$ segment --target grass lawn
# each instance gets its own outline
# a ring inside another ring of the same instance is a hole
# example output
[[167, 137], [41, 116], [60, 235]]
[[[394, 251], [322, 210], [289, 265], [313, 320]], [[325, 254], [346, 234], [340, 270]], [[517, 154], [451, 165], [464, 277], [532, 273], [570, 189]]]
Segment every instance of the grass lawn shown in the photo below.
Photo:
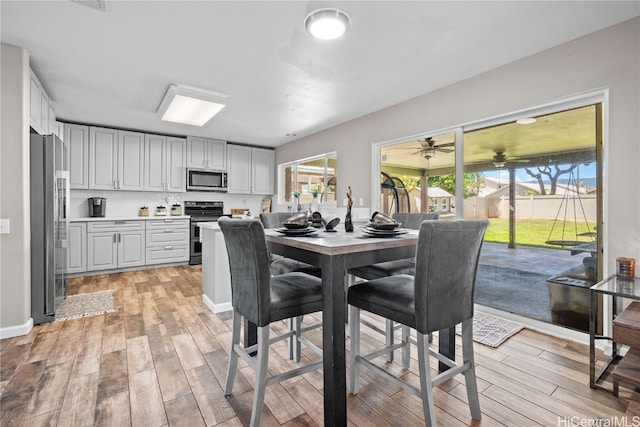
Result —
[[[580, 236], [576, 237], [577, 234], [595, 231], [595, 223], [590, 223], [588, 227], [584, 222], [578, 223], [576, 232], [576, 224], [567, 222], [564, 228], [564, 237], [563, 234], [563, 222], [559, 221], [553, 226], [554, 220], [531, 220], [517, 219], [515, 232], [516, 236], [516, 244], [520, 245], [553, 248], [559, 249], [560, 246], [547, 244], [546, 240], [564, 240], [590, 242], [596, 237]], [[508, 243], [509, 239], [509, 220], [501, 218], [491, 218], [489, 227], [485, 235], [485, 241], [504, 243]], [[550, 231], [554, 228], [553, 232], [550, 237]]]

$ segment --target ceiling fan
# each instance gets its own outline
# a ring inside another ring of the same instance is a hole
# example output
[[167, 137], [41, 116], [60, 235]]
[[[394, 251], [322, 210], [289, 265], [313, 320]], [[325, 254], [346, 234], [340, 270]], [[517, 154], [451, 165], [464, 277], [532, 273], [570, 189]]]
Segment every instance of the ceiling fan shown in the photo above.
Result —
[[432, 137], [428, 137], [426, 138], [421, 138], [417, 140], [420, 144], [421, 148], [413, 153], [411, 153], [412, 155], [419, 154], [426, 159], [430, 159], [435, 155], [437, 151], [447, 153], [455, 152], [453, 148], [444, 148], [447, 147], [453, 147], [456, 143], [452, 142], [437, 145]]
[[506, 163], [527, 163], [530, 161], [526, 159], [511, 158], [507, 159], [507, 158], [503, 151], [497, 151], [493, 158], [493, 164], [496, 169], [501, 169], [505, 167]]

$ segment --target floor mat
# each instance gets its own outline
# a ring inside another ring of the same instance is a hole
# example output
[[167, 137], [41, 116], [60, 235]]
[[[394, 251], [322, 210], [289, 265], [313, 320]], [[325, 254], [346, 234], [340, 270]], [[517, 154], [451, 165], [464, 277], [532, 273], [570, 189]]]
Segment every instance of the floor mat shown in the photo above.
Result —
[[[521, 325], [480, 312], [476, 312], [473, 319], [473, 340], [478, 343], [492, 347], [497, 347], [524, 328]], [[461, 325], [457, 325], [456, 332], [459, 336], [461, 333]]]
[[92, 316], [106, 313], [115, 312], [114, 305], [113, 290], [84, 294], [80, 294], [67, 296], [56, 312], [55, 321], [61, 321], [84, 317]]

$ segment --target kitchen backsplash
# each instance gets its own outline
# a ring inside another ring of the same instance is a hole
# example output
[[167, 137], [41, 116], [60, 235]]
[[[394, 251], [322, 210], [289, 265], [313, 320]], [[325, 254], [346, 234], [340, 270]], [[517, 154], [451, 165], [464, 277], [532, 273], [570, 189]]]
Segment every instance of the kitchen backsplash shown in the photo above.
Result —
[[97, 191], [90, 190], [71, 190], [70, 218], [88, 217], [88, 205], [87, 198], [92, 197], [102, 197], [107, 200], [106, 217], [122, 217], [137, 216], [140, 207], [148, 206], [152, 216], [155, 208], [161, 204], [168, 208], [174, 203], [178, 203], [184, 206], [184, 201], [224, 201], [224, 213], [229, 213], [231, 208], [248, 209], [254, 214], [259, 214], [262, 201], [269, 196], [241, 195], [233, 195], [225, 193], [199, 192], [168, 193], [160, 192]]

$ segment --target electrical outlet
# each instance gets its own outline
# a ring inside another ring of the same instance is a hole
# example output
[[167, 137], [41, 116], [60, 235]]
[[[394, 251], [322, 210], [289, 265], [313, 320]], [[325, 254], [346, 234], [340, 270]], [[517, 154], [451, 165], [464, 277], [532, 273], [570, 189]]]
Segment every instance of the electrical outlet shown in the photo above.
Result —
[[0, 219], [0, 234], [9, 234], [10, 232], [10, 222], [8, 218], [6, 219]]
[[361, 208], [364, 204], [364, 198], [359, 198], [359, 206], [361, 206]]

